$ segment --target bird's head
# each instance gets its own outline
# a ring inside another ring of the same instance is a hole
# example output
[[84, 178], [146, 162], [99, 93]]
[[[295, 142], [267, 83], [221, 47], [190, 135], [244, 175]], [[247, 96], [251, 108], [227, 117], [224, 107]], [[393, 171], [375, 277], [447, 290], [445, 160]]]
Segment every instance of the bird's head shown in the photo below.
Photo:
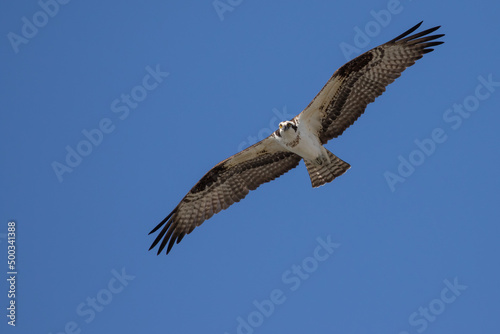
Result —
[[290, 129], [294, 129], [296, 133], [297, 129], [297, 126], [293, 123], [295, 122], [289, 121], [285, 121], [280, 123], [279, 124], [279, 129], [281, 133], [285, 132]]

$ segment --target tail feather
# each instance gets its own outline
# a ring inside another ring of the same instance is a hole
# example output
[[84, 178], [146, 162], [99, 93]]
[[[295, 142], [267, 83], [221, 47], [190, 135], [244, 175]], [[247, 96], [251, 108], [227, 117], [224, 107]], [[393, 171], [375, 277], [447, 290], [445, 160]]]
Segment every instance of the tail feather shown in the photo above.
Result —
[[312, 186], [314, 187], [318, 187], [332, 181], [337, 177], [341, 175], [347, 171], [351, 167], [348, 163], [342, 160], [326, 149], [330, 162], [324, 160], [321, 165], [308, 160], [304, 159], [305, 164], [309, 174]]

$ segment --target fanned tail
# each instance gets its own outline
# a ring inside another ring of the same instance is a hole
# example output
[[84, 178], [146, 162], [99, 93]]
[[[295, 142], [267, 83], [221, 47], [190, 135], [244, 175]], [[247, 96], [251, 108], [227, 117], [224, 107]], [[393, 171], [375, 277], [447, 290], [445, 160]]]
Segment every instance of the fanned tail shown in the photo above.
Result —
[[329, 151], [325, 149], [328, 155], [330, 162], [323, 160], [321, 164], [316, 163], [312, 161], [304, 159], [305, 164], [309, 174], [312, 186], [315, 188], [330, 182], [347, 171], [351, 167], [348, 163], [342, 160]]

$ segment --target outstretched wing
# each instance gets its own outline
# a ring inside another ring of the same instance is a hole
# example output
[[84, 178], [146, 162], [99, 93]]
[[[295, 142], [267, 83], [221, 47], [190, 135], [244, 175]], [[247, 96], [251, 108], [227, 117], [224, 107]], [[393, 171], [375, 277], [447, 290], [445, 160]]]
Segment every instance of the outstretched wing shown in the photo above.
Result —
[[215, 214], [244, 198], [250, 190], [254, 190], [262, 184], [270, 181], [280, 176], [298, 165], [301, 157], [291, 152], [284, 150], [271, 136], [219, 163], [203, 176], [166, 218], [152, 230], [150, 234], [163, 227], [151, 246], [150, 251], [161, 241], [158, 252], [159, 255], [168, 242], [167, 255], [175, 243], [179, 243], [184, 236], [192, 232], [194, 228], [198, 226]]
[[339, 136], [363, 113], [367, 105], [372, 102], [385, 91], [386, 86], [393, 82], [408, 67], [412, 65], [426, 53], [433, 51], [431, 47], [444, 43], [440, 41], [433, 41], [445, 35], [428, 35], [437, 30], [439, 26], [408, 36], [417, 29], [423, 23], [421, 22], [406, 32], [386, 43], [370, 50], [350, 61], [337, 70], [318, 94], [297, 118], [299, 122], [307, 122], [310, 128], [318, 133], [320, 140], [324, 144], [329, 140]]

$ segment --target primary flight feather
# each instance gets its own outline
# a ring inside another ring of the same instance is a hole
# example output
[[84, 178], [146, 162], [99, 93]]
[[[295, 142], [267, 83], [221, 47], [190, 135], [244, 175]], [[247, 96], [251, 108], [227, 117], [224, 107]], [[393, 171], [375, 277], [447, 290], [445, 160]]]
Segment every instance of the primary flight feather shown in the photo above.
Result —
[[385, 87], [398, 78], [405, 69], [412, 65], [426, 53], [433, 51], [432, 47], [444, 43], [435, 40], [445, 35], [441, 34], [431, 35], [439, 26], [411, 35], [423, 23], [421, 22], [392, 40], [368, 51], [345, 64], [336, 71], [317, 95], [303, 111], [291, 120], [280, 123], [278, 129], [265, 139], [219, 163], [204, 175], [166, 218], [161, 221], [149, 234], [161, 229], [149, 250], [159, 244], [158, 255], [167, 246], [167, 255], [175, 243], [179, 243], [184, 236], [215, 214], [244, 198], [252, 190], [278, 177], [297, 166], [300, 160], [304, 160], [313, 187], [317, 187], [329, 182], [341, 175], [349, 169], [350, 165], [334, 155], [323, 146], [331, 139], [338, 137], [363, 113], [367, 105], [372, 102], [385, 91]]

